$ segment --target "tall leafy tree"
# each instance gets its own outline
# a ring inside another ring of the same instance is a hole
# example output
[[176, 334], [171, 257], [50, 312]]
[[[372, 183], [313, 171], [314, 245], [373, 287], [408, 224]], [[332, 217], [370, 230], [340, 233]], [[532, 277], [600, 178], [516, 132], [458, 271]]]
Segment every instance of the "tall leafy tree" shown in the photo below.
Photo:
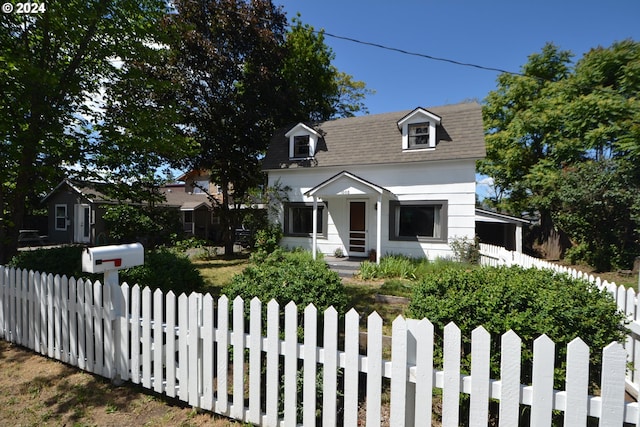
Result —
[[91, 125], [99, 122], [103, 111], [96, 107], [101, 104], [100, 89], [106, 81], [117, 79], [124, 70], [113, 61], [117, 58], [125, 62], [136, 57], [145, 49], [165, 9], [165, 2], [161, 0], [52, 0], [46, 2], [46, 11], [30, 15], [4, 14], [0, 24], [0, 137], [0, 261], [4, 261], [16, 251], [18, 230], [23, 226], [25, 216], [35, 205], [38, 198], [64, 175], [63, 165], [73, 165], [83, 158], [96, 136]]
[[[554, 221], [567, 206], [565, 196], [560, 197], [558, 190], [561, 186], [566, 196], [567, 172], [585, 162], [613, 161], [616, 165], [613, 170], [626, 174], [626, 179], [634, 184], [638, 177], [637, 170], [626, 166], [640, 164], [638, 156], [640, 148], [640, 101], [637, 95], [640, 91], [640, 43], [626, 40], [605, 48], [599, 47], [591, 50], [573, 65], [571, 61], [572, 54], [550, 44], [545, 46], [540, 54], [531, 55], [522, 70], [522, 75], [503, 74], [498, 77], [498, 89], [489, 94], [483, 111], [487, 144], [487, 158], [478, 163], [479, 171], [494, 178], [502, 198], [494, 200], [494, 204], [514, 214], [525, 212], [538, 213], [541, 219], [543, 238], [559, 227]], [[592, 224], [596, 216], [588, 211], [582, 211], [584, 221]], [[568, 229], [570, 221], [562, 223], [569, 235], [576, 237], [575, 230]], [[625, 243], [627, 250], [638, 252], [638, 241], [632, 249]], [[569, 180], [578, 186], [579, 180]]]
[[292, 25], [286, 36], [285, 44], [286, 54], [282, 72], [282, 76], [286, 84], [285, 88], [287, 99], [283, 122], [302, 121], [323, 121], [338, 117], [349, 117], [359, 113], [367, 113], [367, 109], [364, 103], [364, 98], [373, 92], [367, 89], [363, 82], [354, 80], [352, 76], [338, 70], [331, 62], [336, 58], [330, 47], [325, 44], [323, 31], [316, 31], [311, 25], [303, 24], [299, 16], [292, 20]]
[[274, 112], [282, 101], [279, 90], [282, 86], [281, 71], [284, 54], [286, 19], [282, 11], [267, 0], [246, 1], [238, 0], [179, 0], [174, 2], [175, 12], [167, 18], [167, 30], [174, 36], [170, 41], [172, 55], [167, 65], [172, 74], [172, 81], [177, 83], [176, 97], [180, 102], [184, 131], [201, 146], [199, 154], [193, 158], [192, 168], [210, 170], [212, 180], [222, 189], [222, 202], [219, 207], [225, 237], [225, 247], [227, 254], [233, 251], [233, 223], [230, 195], [240, 201], [250, 188], [259, 182], [259, 156], [264, 150], [276, 123]]
[[285, 13], [269, 0], [179, 0], [174, 2], [175, 12], [167, 18], [166, 27], [172, 37], [169, 43], [172, 53], [167, 64], [183, 116], [182, 123], [185, 133], [200, 145], [200, 153], [192, 161], [191, 168], [209, 170], [212, 180], [218, 184], [222, 192], [222, 202], [213, 199], [220, 214], [224, 234], [226, 254], [233, 252], [233, 227], [239, 219], [234, 217], [238, 211], [230, 207], [245, 200], [249, 190], [263, 182], [259, 161], [276, 127], [296, 121], [324, 120], [340, 115], [349, 115], [366, 111], [362, 100], [368, 92], [362, 83], [339, 71], [332, 65], [333, 53], [325, 44], [323, 34], [296, 20], [288, 32]]

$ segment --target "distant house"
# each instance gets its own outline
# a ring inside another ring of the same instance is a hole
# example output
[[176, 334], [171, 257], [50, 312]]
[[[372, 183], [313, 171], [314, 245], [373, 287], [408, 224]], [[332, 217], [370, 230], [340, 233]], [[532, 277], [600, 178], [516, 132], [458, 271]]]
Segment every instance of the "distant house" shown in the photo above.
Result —
[[61, 182], [41, 200], [47, 206], [48, 224], [48, 242], [53, 243], [64, 243], [95, 244], [106, 243], [108, 239], [104, 222], [102, 218], [107, 206], [117, 203], [105, 196], [101, 190], [104, 184], [89, 182], [83, 182], [66, 179]]
[[[48, 226], [48, 242], [54, 244], [71, 243], [93, 245], [110, 243], [109, 233], [103, 220], [103, 216], [108, 206], [121, 203], [106, 196], [104, 188], [108, 184], [65, 179], [41, 200], [47, 206]], [[191, 171], [178, 178], [184, 182], [162, 186], [160, 190], [167, 200], [160, 205], [166, 208], [179, 210], [185, 234], [204, 239], [216, 239], [218, 222], [212, 211], [212, 204], [204, 189], [215, 197], [219, 193], [216, 185], [209, 182], [209, 173], [198, 171]]]
[[281, 205], [277, 221], [282, 225], [284, 234], [282, 245], [292, 247], [301, 247], [331, 256], [338, 250], [350, 257], [375, 256], [376, 261], [384, 254], [401, 254], [432, 259], [454, 255], [448, 243], [457, 238], [473, 239], [476, 232], [475, 185], [476, 161], [486, 156], [481, 107], [477, 102], [339, 119], [318, 123], [296, 123], [274, 134], [263, 162], [269, 184], [290, 188], [287, 202]]

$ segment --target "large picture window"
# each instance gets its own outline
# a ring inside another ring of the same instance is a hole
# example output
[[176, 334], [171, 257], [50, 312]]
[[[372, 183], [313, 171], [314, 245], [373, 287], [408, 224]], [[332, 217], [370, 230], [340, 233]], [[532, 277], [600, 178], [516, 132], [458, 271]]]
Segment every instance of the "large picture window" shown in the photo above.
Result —
[[55, 230], [63, 231], [67, 231], [67, 205], [57, 204], [55, 207]]
[[446, 201], [390, 201], [390, 213], [389, 234], [391, 240], [436, 241], [447, 241], [447, 205]]
[[[313, 205], [309, 203], [286, 203], [284, 215], [284, 234], [292, 236], [311, 236], [313, 232]], [[327, 212], [326, 205], [319, 203], [317, 209], [317, 235], [326, 236], [326, 222]]]

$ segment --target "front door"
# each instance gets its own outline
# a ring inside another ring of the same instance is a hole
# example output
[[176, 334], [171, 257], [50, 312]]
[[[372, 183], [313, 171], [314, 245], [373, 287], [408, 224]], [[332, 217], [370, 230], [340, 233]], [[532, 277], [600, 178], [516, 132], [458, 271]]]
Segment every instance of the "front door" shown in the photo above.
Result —
[[90, 243], [90, 229], [91, 225], [90, 220], [91, 214], [91, 210], [89, 205], [82, 205], [78, 204], [80, 205], [75, 205], [74, 226], [74, 241], [77, 243]]
[[348, 252], [350, 256], [366, 256], [367, 239], [366, 220], [366, 207], [367, 203], [364, 201], [349, 201], [349, 247]]

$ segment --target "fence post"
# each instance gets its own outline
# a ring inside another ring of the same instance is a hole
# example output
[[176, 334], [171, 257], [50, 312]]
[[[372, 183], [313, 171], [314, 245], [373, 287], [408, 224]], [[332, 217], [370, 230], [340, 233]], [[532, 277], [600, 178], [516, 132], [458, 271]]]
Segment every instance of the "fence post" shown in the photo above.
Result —
[[118, 386], [123, 384], [122, 364], [120, 362], [121, 358], [120, 355], [123, 350], [121, 340], [121, 324], [124, 320], [124, 298], [119, 283], [118, 270], [110, 270], [105, 272], [104, 277], [104, 285], [110, 296], [110, 314], [109, 318], [112, 326], [111, 331], [111, 336], [105, 337], [105, 341], [111, 341], [111, 346], [104, 346], [112, 349], [112, 353], [104, 355], [106, 360], [111, 362], [112, 371], [111, 380], [114, 385]]

